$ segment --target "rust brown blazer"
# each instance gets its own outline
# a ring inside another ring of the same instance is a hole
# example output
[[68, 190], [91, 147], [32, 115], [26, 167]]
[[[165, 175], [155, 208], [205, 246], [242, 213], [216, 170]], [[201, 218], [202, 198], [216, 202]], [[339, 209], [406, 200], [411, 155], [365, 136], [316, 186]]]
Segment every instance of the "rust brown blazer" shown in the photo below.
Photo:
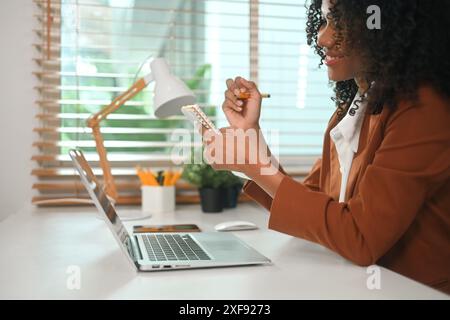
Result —
[[400, 102], [394, 112], [387, 108], [377, 115], [366, 113], [361, 131], [358, 151], [354, 157], [347, 186], [347, 200], [339, 204], [340, 175], [337, 153], [328, 132], [338, 123], [335, 111], [330, 121], [324, 139], [322, 158], [317, 161], [303, 182], [299, 182], [285, 175], [273, 199], [251, 180], [244, 187], [244, 192], [270, 211], [269, 228], [321, 244], [359, 265], [379, 264], [401, 274], [449, 293], [450, 263], [450, 103], [439, 96], [430, 88], [423, 87], [419, 91], [419, 104], [415, 106], [406, 102]]

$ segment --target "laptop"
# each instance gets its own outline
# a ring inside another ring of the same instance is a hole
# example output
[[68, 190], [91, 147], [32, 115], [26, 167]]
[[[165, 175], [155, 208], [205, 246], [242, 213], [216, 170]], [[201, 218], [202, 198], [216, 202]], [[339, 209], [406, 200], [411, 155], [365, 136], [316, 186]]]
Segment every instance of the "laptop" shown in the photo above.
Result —
[[233, 235], [228, 233], [209, 232], [187, 233], [142, 233], [130, 234], [123, 224], [112, 203], [107, 196], [81, 151], [73, 148], [69, 154], [85, 188], [112, 233], [123, 253], [133, 268], [138, 271], [157, 271], [183, 269], [236, 266], [265, 264], [271, 264], [270, 260]]

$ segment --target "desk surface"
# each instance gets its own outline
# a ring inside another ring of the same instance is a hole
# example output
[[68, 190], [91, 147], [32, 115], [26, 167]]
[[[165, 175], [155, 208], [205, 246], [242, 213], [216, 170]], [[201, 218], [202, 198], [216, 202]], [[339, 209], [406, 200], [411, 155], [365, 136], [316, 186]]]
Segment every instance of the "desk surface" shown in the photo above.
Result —
[[[369, 275], [366, 268], [356, 266], [321, 246], [267, 229], [268, 214], [254, 204], [242, 204], [236, 209], [228, 210], [218, 214], [202, 214], [198, 206], [179, 206], [175, 213], [166, 215], [163, 220], [156, 218], [125, 223], [129, 227], [135, 224], [152, 223], [196, 223], [205, 231], [213, 231], [214, 224], [230, 220], [247, 220], [256, 223], [261, 229], [233, 233], [273, 261], [273, 265], [167, 271], [163, 272], [135, 273], [123, 256], [106, 224], [95, 216], [95, 208], [71, 208], [33, 209], [13, 215], [0, 223], [0, 251], [3, 256], [0, 260], [0, 299], [7, 299], [172, 299], [389, 299], [393, 298], [410, 299], [450, 299], [446, 295], [381, 267], [381, 289], [368, 290], [366, 283]], [[78, 266], [81, 273], [81, 286], [79, 290], [67, 290], [68, 266]], [[119, 208], [119, 212], [138, 210], [137, 208]]]

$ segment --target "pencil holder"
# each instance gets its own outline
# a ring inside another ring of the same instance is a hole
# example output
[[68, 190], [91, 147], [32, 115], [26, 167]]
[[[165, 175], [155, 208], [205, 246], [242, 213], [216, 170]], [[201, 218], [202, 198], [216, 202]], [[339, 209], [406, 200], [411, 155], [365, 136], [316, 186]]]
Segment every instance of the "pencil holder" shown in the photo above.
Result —
[[173, 212], [175, 211], [175, 186], [141, 186], [142, 202], [142, 212], [153, 214], [152, 215], [164, 213]]

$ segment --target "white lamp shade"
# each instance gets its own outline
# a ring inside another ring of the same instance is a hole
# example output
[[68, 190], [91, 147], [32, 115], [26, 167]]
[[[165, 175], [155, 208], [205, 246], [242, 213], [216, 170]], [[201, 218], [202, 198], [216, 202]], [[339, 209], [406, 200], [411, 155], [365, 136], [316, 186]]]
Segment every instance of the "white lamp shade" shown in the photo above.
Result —
[[175, 76], [171, 74], [168, 64], [164, 58], [155, 58], [150, 65], [152, 77], [155, 82], [154, 95], [154, 101], [155, 117], [160, 118], [164, 118], [176, 115], [182, 115], [181, 106], [194, 104], [196, 100], [195, 96], [191, 90], [187, 87], [185, 83]]

